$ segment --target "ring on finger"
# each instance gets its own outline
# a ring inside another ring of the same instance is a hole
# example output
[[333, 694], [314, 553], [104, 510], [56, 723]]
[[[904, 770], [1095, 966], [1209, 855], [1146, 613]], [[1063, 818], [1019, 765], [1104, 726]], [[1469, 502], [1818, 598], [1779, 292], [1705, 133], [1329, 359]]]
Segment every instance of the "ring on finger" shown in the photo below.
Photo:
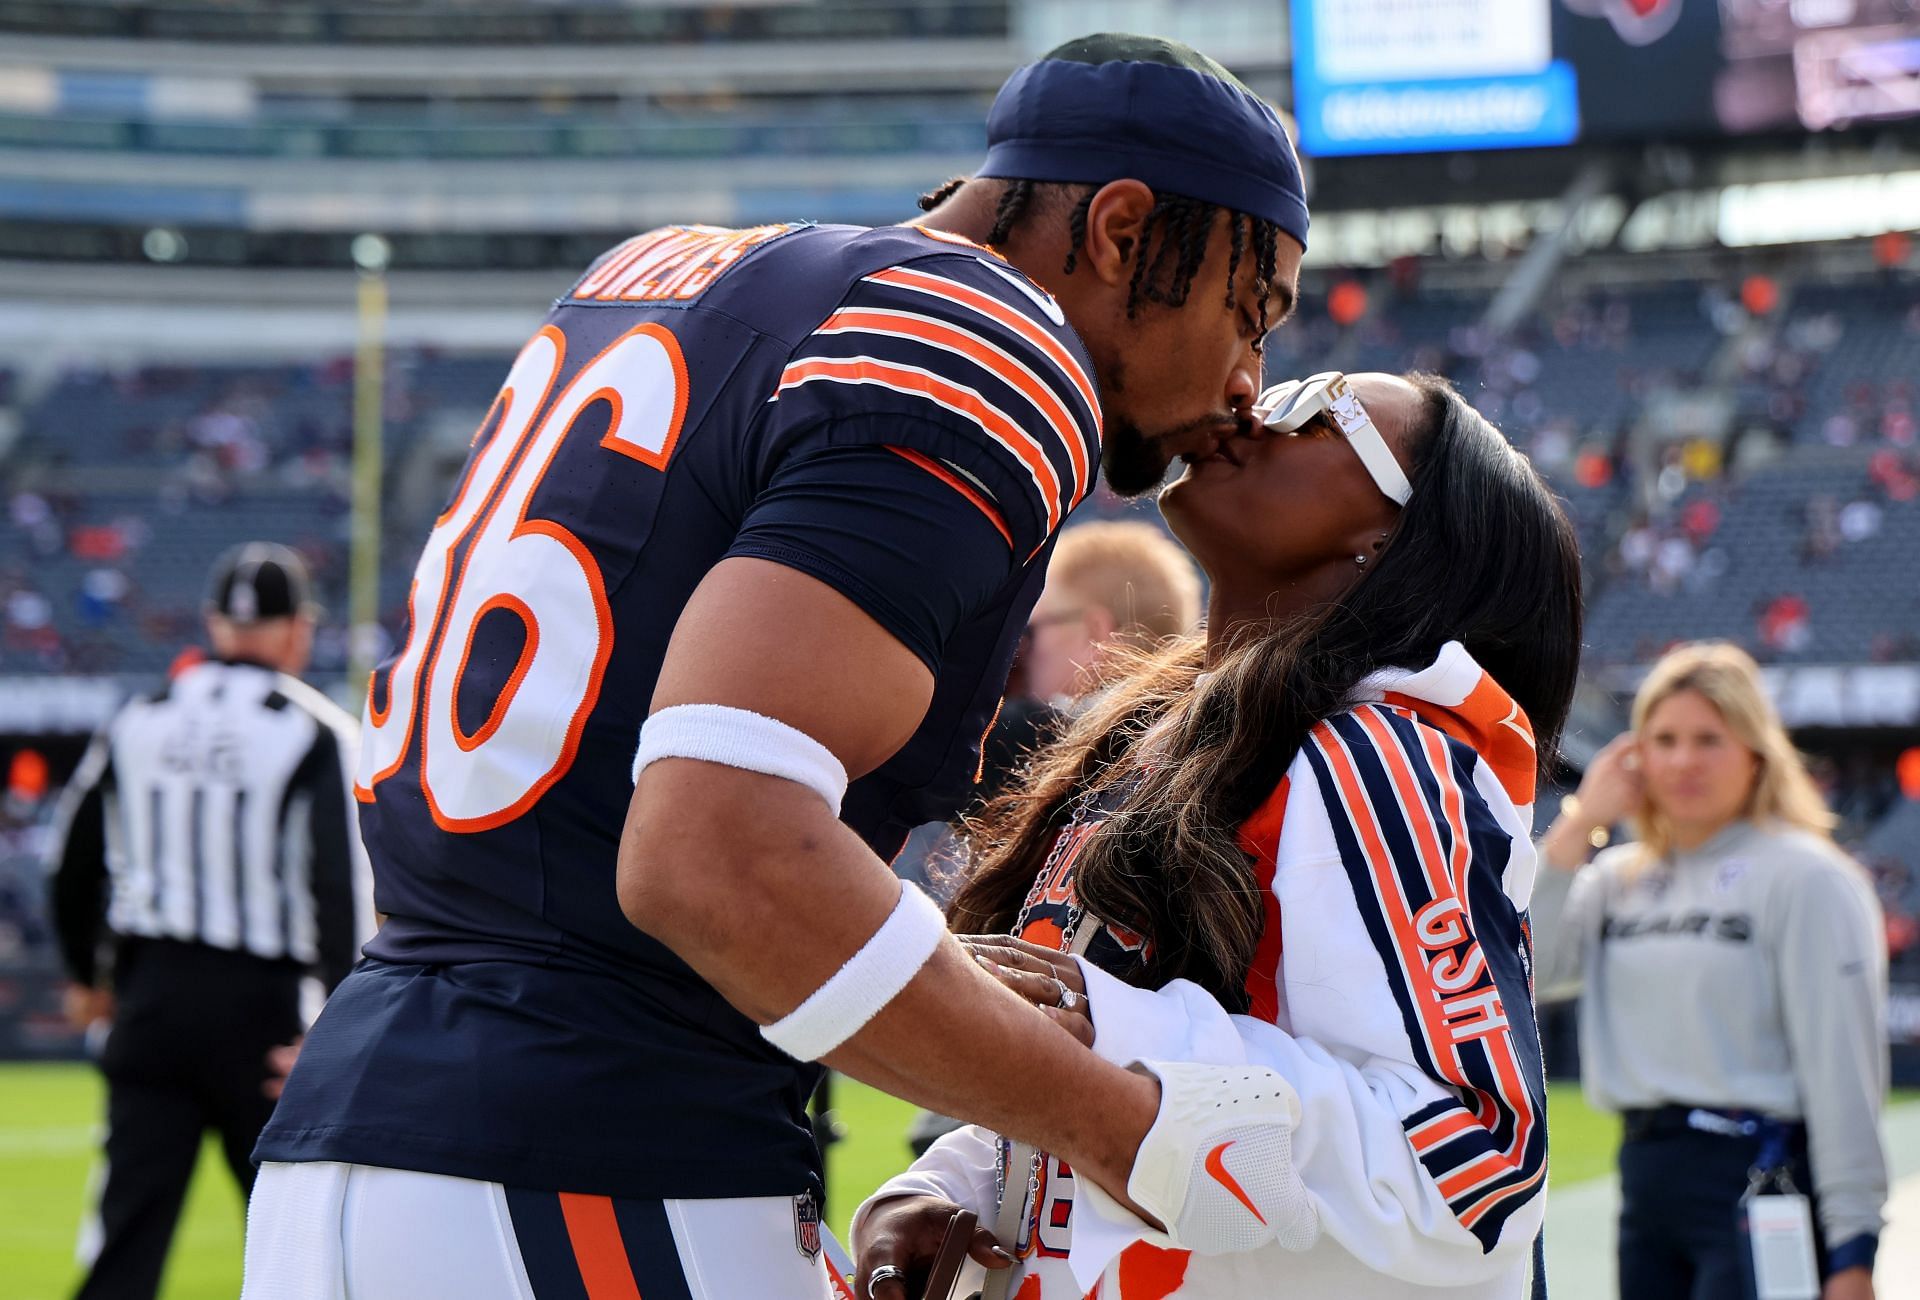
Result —
[[1082, 997], [1062, 980], [1056, 978], [1055, 982], [1059, 985], [1060, 993], [1055, 1005], [1057, 1009], [1068, 1011], [1074, 1011], [1080, 1003]]
[[868, 1300], [874, 1300], [875, 1290], [881, 1282], [900, 1280], [904, 1286], [905, 1268], [890, 1264], [877, 1267], [870, 1276], [867, 1291]]

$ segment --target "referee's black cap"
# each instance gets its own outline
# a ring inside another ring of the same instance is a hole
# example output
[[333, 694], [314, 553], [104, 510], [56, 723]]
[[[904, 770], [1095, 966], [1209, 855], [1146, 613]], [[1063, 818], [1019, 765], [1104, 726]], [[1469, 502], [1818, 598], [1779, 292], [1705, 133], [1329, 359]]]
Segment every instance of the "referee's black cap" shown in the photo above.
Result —
[[280, 543], [250, 542], [235, 546], [222, 555], [212, 571], [205, 611], [242, 626], [303, 613], [316, 618], [324, 612], [312, 599], [312, 586], [307, 566], [297, 553]]

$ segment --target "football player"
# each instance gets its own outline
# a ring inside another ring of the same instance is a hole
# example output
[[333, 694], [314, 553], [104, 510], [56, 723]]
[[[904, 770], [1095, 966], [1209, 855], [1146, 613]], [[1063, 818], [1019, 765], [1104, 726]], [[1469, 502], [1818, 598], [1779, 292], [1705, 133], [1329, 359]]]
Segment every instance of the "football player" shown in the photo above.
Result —
[[824, 1062], [933, 1109], [1038, 1141], [1122, 1196], [1137, 1148], [1163, 1106], [1155, 1080], [1099, 1061], [968, 959], [932, 903], [885, 867], [911, 826], [949, 814], [964, 796], [1057, 531], [1100, 473], [1122, 494], [1153, 487], [1176, 456], [1205, 454], [1245, 421], [1260, 384], [1260, 340], [1290, 309], [1308, 224], [1298, 163], [1276, 113], [1209, 58], [1166, 40], [1102, 35], [1075, 42], [1014, 73], [994, 103], [981, 173], [929, 196], [927, 215], [906, 227], [673, 227], [630, 238], [588, 269], [514, 361], [415, 571], [405, 640], [372, 680], [356, 787], [386, 925], [315, 1025], [257, 1153], [264, 1166], [250, 1214], [246, 1295], [704, 1297], [757, 1300], [826, 1296], [837, 1283], [818, 1257], [819, 1157], [803, 1111]]

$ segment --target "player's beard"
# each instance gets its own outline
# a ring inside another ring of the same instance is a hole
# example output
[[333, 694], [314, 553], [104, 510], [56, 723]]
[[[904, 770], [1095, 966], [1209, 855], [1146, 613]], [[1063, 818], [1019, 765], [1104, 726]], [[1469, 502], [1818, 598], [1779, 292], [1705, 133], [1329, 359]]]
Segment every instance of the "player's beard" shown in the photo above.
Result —
[[[1198, 432], [1226, 438], [1234, 431], [1237, 422], [1230, 415], [1207, 415], [1152, 434], [1143, 431], [1140, 426], [1108, 411], [1103, 431], [1102, 466], [1107, 486], [1117, 495], [1128, 498], [1140, 496], [1161, 484], [1175, 456]], [[1107, 392], [1117, 395], [1125, 391], [1123, 372], [1117, 367], [1106, 378]]]
[[1164, 477], [1170, 461], [1158, 443], [1133, 424], [1123, 421], [1110, 421], [1105, 429], [1102, 450], [1102, 466], [1106, 483], [1112, 491], [1123, 497], [1136, 497], [1154, 488]]
[[1190, 449], [1195, 443], [1195, 435], [1208, 435], [1221, 439], [1231, 436], [1239, 426], [1237, 421], [1225, 415], [1208, 415], [1154, 434], [1147, 434], [1131, 422], [1109, 418], [1103, 435], [1102, 464], [1107, 485], [1118, 495], [1131, 498], [1146, 493], [1161, 483], [1177, 453], [1173, 448]]

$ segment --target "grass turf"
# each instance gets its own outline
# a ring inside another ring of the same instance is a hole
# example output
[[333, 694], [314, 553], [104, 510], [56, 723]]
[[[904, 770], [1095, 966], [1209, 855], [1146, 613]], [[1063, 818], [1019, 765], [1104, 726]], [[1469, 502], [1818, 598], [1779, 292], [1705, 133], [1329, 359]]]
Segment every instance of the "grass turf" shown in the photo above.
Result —
[[[98, 1073], [83, 1065], [0, 1065], [0, 1274], [8, 1300], [53, 1300], [70, 1294], [79, 1277], [72, 1252], [95, 1158], [103, 1095]], [[243, 1213], [237, 1190], [211, 1141], [204, 1147], [161, 1290], [165, 1300], [233, 1300], [239, 1286]], [[908, 1163], [904, 1133], [913, 1110], [904, 1103], [849, 1080], [835, 1081], [835, 1110], [848, 1135], [829, 1156], [829, 1220], [842, 1231], [856, 1206], [875, 1186]], [[1551, 1085], [1552, 1182], [1561, 1187], [1608, 1172], [1618, 1140], [1618, 1120], [1587, 1108], [1574, 1086]]]

